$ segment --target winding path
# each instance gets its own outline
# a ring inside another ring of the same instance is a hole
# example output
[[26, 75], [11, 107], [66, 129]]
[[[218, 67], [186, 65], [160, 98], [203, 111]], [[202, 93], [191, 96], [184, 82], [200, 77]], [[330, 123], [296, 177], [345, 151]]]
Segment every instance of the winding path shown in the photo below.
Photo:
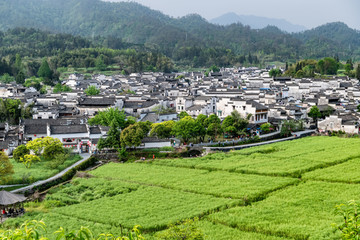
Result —
[[[27, 186], [11, 191], [13, 193], [22, 193], [29, 190], [33, 189], [33, 188], [47, 183], [55, 180], [64, 176], [65, 174], [66, 173], [73, 168], [81, 164], [90, 158], [91, 154], [87, 153], [85, 154], [81, 154], [79, 155], [83, 158], [82, 159], [55, 175], [47, 179], [38, 181]], [[7, 185], [6, 187], [8, 187]]]

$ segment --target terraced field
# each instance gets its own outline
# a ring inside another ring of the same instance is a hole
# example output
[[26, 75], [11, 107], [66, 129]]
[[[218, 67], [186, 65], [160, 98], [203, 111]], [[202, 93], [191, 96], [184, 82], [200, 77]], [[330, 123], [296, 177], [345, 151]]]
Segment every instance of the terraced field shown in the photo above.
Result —
[[360, 200], [360, 171], [356, 171], [360, 165], [360, 140], [331, 137], [310, 137], [302, 139], [226, 153], [218, 153], [199, 158], [161, 160], [148, 163], [132, 163], [126, 164], [110, 163], [89, 173], [94, 177], [87, 179], [75, 178], [72, 182], [52, 190], [47, 196], [45, 202], [54, 205], [46, 210], [33, 211], [23, 217], [5, 222], [5, 227], [12, 227], [27, 219], [42, 219], [50, 226], [49, 233], [53, 232], [60, 226], [71, 229], [88, 225], [95, 233], [106, 232], [120, 234], [121, 230], [131, 228], [135, 225], [142, 225], [146, 239], [158, 239], [159, 233], [166, 231], [168, 224], [195, 217], [200, 217], [197, 227], [205, 234], [205, 239], [215, 240], [240, 239], [339, 239], [339, 232], [333, 232], [332, 223], [339, 223], [343, 220], [334, 213], [334, 206], [352, 200]]

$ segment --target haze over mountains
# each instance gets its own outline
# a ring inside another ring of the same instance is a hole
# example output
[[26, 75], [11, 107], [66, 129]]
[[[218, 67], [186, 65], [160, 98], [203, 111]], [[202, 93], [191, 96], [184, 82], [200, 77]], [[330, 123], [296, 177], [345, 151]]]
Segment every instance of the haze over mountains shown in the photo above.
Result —
[[247, 25], [254, 29], [261, 29], [266, 27], [270, 25], [271, 26], [275, 26], [282, 30], [290, 33], [295, 32], [299, 32], [307, 30], [307, 28], [303, 26], [299, 25], [293, 24], [283, 19], [279, 19], [263, 17], [248, 15], [239, 15], [233, 12], [230, 12], [210, 20], [211, 23], [215, 24], [224, 25], [224, 26], [236, 23], [240, 23], [244, 25]]
[[[85, 37], [91, 39], [95, 36], [105, 37], [109, 36], [120, 39], [126, 43], [139, 44], [154, 51], [158, 51], [176, 60], [188, 59], [190, 61], [199, 62], [212, 56], [217, 57], [229, 54], [242, 55], [255, 54], [259, 57], [268, 60], [293, 61], [303, 58], [319, 58], [338, 55], [341, 59], [360, 58], [360, 33], [342, 23], [330, 23], [311, 30], [295, 34], [291, 34], [281, 31], [278, 27], [269, 26], [259, 30], [238, 23], [225, 26], [215, 25], [198, 15], [194, 14], [179, 18], [173, 18], [134, 2], [120, 2], [114, 3], [95, 0], [3, 0], [0, 3], [0, 30], [5, 30], [17, 27], [36, 28], [53, 32], [68, 33]], [[225, 59], [220, 63], [226, 63]]]

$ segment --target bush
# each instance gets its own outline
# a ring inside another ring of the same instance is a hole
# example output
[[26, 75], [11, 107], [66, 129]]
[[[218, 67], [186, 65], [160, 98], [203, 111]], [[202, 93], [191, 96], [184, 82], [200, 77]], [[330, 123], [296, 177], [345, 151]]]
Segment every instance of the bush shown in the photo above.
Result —
[[64, 148], [63, 148], [61, 143], [59, 143], [55, 142], [57, 143], [52, 143], [44, 148], [44, 151], [42, 155], [46, 160], [50, 160], [54, 158], [58, 155], [60, 154], [64, 154]]
[[15, 161], [20, 162], [20, 159], [24, 157], [25, 155], [30, 154], [30, 150], [24, 145], [21, 145], [17, 147], [13, 152], [13, 159], [14, 157]]
[[53, 160], [50, 161], [46, 163], [46, 167], [51, 169], [55, 169], [59, 167], [60, 165], [64, 164], [64, 163], [69, 157], [69, 155], [64, 153], [61, 153], [54, 156]]

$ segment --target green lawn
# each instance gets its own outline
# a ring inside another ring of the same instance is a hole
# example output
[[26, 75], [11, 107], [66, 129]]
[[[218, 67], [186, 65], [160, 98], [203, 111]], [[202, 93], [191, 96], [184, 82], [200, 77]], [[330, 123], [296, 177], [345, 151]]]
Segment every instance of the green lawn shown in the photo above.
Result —
[[[75, 155], [64, 162], [64, 164], [60, 165], [55, 169], [52, 169], [47, 166], [47, 162], [45, 161], [39, 162], [32, 165], [31, 168], [26, 168], [24, 164], [19, 162], [17, 162], [13, 159], [9, 159], [13, 165], [14, 174], [12, 175], [12, 179], [8, 182], [6, 184], [16, 184], [31, 183], [39, 180], [46, 179], [58, 173], [69, 166], [70, 166], [74, 163], [80, 160], [82, 158], [78, 155]], [[3, 183], [0, 180], [0, 185], [5, 183]]]

